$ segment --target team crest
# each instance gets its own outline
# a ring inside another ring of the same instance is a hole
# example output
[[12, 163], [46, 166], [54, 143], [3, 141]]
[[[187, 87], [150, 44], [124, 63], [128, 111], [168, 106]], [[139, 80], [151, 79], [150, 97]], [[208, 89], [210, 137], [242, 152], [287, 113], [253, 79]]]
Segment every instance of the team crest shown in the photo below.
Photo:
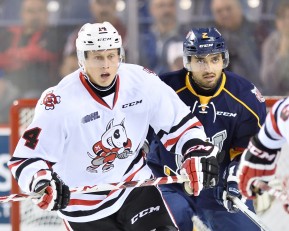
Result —
[[282, 110], [280, 116], [283, 121], [286, 121], [289, 117], [289, 105], [286, 105]]
[[46, 94], [44, 98], [40, 104], [45, 106], [45, 109], [48, 110], [53, 110], [55, 107], [55, 105], [60, 103], [61, 101], [61, 97], [59, 96], [57, 96], [51, 92], [50, 92]]
[[127, 137], [126, 130], [124, 124], [124, 118], [120, 124], [113, 125], [113, 119], [107, 124], [106, 130], [102, 136], [100, 141], [96, 142], [93, 146], [93, 154], [87, 152], [88, 156], [92, 159], [91, 164], [86, 170], [93, 173], [96, 173], [98, 168], [102, 165], [102, 172], [107, 172], [114, 168], [114, 164], [113, 163], [116, 158], [121, 159], [125, 159], [129, 157], [133, 153], [131, 150], [132, 145], [131, 140]]
[[158, 75], [153, 71], [145, 67], [144, 66], [143, 70], [148, 73], [151, 74], [155, 75], [156, 76]]
[[256, 97], [260, 103], [266, 102], [265, 101], [265, 99], [260, 92], [256, 87], [256, 86], [253, 87], [255, 88], [250, 91], [256, 96]]

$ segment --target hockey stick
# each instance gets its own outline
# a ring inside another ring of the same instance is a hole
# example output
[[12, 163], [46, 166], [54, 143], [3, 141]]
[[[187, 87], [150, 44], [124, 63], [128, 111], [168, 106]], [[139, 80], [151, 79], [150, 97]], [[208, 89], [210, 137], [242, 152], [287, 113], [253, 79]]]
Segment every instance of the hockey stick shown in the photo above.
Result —
[[208, 228], [201, 220], [198, 216], [194, 215], [191, 219], [193, 223], [193, 231], [210, 231], [212, 230]]
[[[250, 219], [259, 227], [260, 227], [262, 231], [271, 231], [262, 221], [254, 212], [250, 211], [246, 204], [245, 204], [237, 197], [230, 197], [230, 198], [239, 210], [242, 212]], [[178, 176], [179, 176], [178, 174], [169, 167], [166, 165], [164, 165], [164, 171], [167, 176], [171, 175]], [[202, 223], [201, 230], [207, 230], [204, 224], [203, 225]]]
[[289, 197], [288, 192], [270, 186], [266, 183], [262, 181], [256, 180], [253, 182], [253, 186], [259, 190], [269, 192], [267, 193], [275, 198], [276, 198], [284, 203], [289, 204]]
[[256, 214], [250, 210], [249, 209], [246, 204], [241, 201], [238, 197], [231, 197], [231, 199], [238, 209], [242, 212], [250, 219], [259, 227], [264, 231], [270, 231], [270, 230]]
[[[136, 181], [121, 182], [96, 185], [92, 186], [85, 186], [73, 188], [69, 189], [71, 193], [85, 193], [98, 192], [116, 190], [130, 188], [142, 187], [147, 186], [152, 186], [166, 184], [179, 183], [183, 183], [189, 181], [189, 177], [182, 175], [179, 175], [175, 176], [171, 176], [154, 178]], [[0, 203], [19, 201], [30, 199], [35, 199], [40, 197], [40, 195], [38, 194], [12, 194], [8, 196], [0, 196]]]

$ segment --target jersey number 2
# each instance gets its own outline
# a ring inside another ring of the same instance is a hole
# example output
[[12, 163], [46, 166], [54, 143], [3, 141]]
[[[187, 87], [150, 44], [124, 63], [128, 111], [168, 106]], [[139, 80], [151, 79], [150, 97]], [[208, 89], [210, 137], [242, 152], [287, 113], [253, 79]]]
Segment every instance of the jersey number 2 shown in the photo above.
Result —
[[26, 140], [25, 145], [26, 146], [29, 148], [34, 150], [37, 145], [38, 141], [39, 141], [38, 137], [41, 131], [41, 129], [37, 127], [30, 129], [25, 132], [22, 137], [22, 138]]

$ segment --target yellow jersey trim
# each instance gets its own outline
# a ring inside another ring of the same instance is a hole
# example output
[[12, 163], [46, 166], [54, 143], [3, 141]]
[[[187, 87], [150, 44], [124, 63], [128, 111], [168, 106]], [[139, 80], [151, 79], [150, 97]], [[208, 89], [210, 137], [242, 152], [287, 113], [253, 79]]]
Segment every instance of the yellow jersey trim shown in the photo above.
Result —
[[259, 128], [261, 128], [260, 119], [258, 115], [246, 104], [242, 101], [236, 97], [230, 92], [225, 88], [224, 87], [224, 91], [228, 94], [238, 102], [244, 106], [248, 111], [252, 113], [257, 120]]

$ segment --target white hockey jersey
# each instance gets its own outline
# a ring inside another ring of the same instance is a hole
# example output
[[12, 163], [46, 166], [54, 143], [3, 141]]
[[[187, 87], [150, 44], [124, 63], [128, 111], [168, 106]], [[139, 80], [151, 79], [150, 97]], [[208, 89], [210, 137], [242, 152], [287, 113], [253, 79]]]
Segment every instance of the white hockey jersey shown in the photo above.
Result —
[[[65, 77], [57, 86], [47, 89], [42, 95], [37, 104], [33, 121], [20, 139], [13, 156], [9, 163], [9, 168], [24, 192], [30, 192], [29, 186], [33, 175], [41, 169], [52, 168], [70, 188], [75, 187], [144, 179], [150, 178], [152, 174], [144, 158], [139, 152], [144, 142], [150, 124], [156, 133], [161, 134], [161, 139], [169, 151], [173, 146], [177, 153], [181, 154], [182, 145], [191, 138], [206, 139], [202, 125], [189, 109], [179, 98], [175, 92], [158, 78], [155, 74], [141, 66], [122, 63], [119, 68], [116, 89], [111, 107], [101, 98], [97, 96], [88, 84], [80, 69]], [[69, 205], [66, 209], [59, 211], [59, 216], [67, 220], [75, 222], [83, 222], [95, 220], [111, 215], [120, 208], [132, 189], [86, 194], [71, 194], [71, 199]]]
[[285, 98], [278, 101], [274, 104], [270, 111], [267, 115], [265, 122], [260, 131], [258, 134], [258, 137], [262, 144], [266, 147], [270, 149], [277, 149], [281, 148], [286, 141], [289, 143], [289, 98]]

